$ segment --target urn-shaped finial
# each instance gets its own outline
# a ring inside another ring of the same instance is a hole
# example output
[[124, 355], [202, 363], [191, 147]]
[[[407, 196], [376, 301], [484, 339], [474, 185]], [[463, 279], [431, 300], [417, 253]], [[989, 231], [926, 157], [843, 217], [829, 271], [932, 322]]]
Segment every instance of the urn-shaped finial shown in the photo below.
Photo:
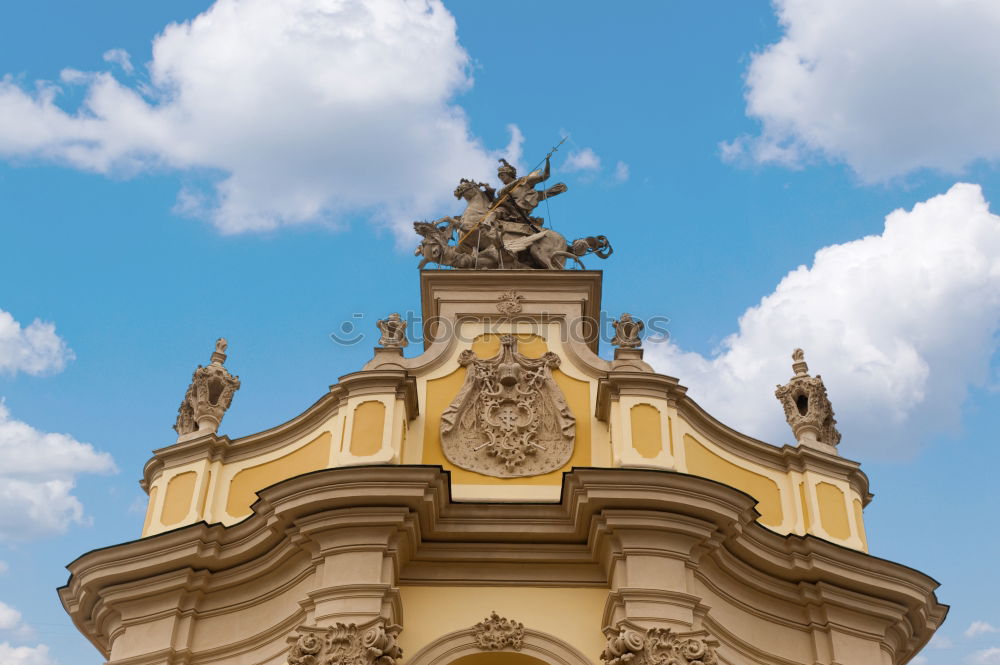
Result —
[[178, 434], [178, 439], [187, 439], [216, 432], [226, 411], [230, 407], [234, 393], [240, 388], [239, 377], [231, 375], [223, 365], [227, 357], [226, 352], [228, 341], [224, 338], [219, 338], [210, 359], [210, 364], [206, 366], [199, 365], [193, 374], [191, 383], [178, 410], [178, 414], [174, 428]]
[[821, 376], [810, 377], [802, 349], [797, 349], [792, 353], [794, 375], [786, 385], [777, 387], [775, 395], [782, 404], [786, 418], [799, 444], [832, 453], [836, 452], [835, 446], [840, 442], [841, 436], [837, 429], [833, 410]]

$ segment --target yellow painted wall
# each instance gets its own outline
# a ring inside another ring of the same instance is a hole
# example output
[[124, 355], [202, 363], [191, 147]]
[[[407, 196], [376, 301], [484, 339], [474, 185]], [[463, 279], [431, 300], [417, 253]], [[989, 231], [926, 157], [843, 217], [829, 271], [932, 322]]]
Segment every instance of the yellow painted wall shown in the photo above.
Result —
[[365, 401], [354, 410], [351, 434], [350, 453], [356, 456], [366, 456], [375, 454], [381, 449], [384, 432], [384, 426], [386, 410], [385, 405], [379, 401]]
[[868, 552], [868, 546], [864, 524], [863, 517], [863, 507], [861, 501], [857, 499], [853, 499], [853, 504], [857, 526], [864, 551]]
[[[459, 468], [446, 459], [442, 449], [440, 439], [440, 416], [454, 399], [465, 380], [467, 368], [459, 367], [450, 374], [427, 382], [424, 427], [424, 446], [422, 463], [440, 465], [451, 473], [453, 484], [500, 484], [561, 485], [562, 474], [575, 466], [591, 466], [591, 416], [590, 383], [569, 376], [556, 368], [553, 372], [553, 379], [562, 391], [572, 414], [576, 420], [576, 433], [574, 451], [567, 465], [556, 471], [541, 475], [508, 479], [492, 477]], [[518, 351], [527, 357], [536, 358], [547, 352], [547, 346], [544, 340], [536, 335], [518, 334]], [[500, 346], [499, 334], [484, 334], [476, 338], [471, 348], [481, 358], [489, 358], [498, 354]]]
[[148, 532], [153, 516], [157, 496], [159, 488], [155, 486], [150, 490], [146, 516], [141, 533], [144, 535]]
[[652, 405], [646, 404], [636, 404], [630, 410], [632, 444], [633, 448], [643, 457], [649, 459], [654, 458], [662, 452], [663, 448], [660, 411]]
[[178, 474], [171, 478], [167, 485], [161, 517], [161, 522], [167, 526], [179, 523], [186, 517], [191, 508], [191, 504], [194, 497], [195, 484], [197, 479], [197, 473], [193, 471], [186, 471]]
[[848, 517], [845, 497], [842, 491], [832, 483], [821, 482], [816, 485], [816, 490], [821, 521], [824, 530], [833, 537], [846, 539], [850, 537], [851, 533]]
[[449, 633], [470, 628], [496, 611], [499, 615], [521, 622], [527, 628], [547, 633], [568, 643], [596, 663], [606, 641], [600, 631], [608, 589], [556, 587], [461, 587], [401, 586], [400, 591], [405, 627], [398, 641], [405, 654], [414, 655], [422, 648]]
[[811, 517], [807, 500], [805, 484], [801, 481], [798, 486], [804, 523], [803, 525], [806, 532], [809, 532], [811, 525]]
[[328, 467], [332, 437], [329, 432], [325, 432], [304, 446], [286, 455], [265, 463], [245, 469], [237, 473], [230, 482], [226, 508], [227, 512], [234, 517], [243, 517], [251, 512], [250, 507], [256, 500], [257, 491], [285, 479]]
[[705, 477], [723, 483], [747, 493], [758, 500], [757, 508], [761, 515], [760, 522], [770, 526], [779, 526], [783, 520], [780, 491], [777, 484], [771, 479], [738, 466], [709, 450], [693, 437], [685, 433], [684, 438], [685, 454], [688, 473]]

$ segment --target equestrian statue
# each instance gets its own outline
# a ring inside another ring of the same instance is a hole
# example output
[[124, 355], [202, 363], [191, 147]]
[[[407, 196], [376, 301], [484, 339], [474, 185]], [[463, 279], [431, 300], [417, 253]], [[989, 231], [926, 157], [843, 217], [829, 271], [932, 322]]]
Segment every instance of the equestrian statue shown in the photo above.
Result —
[[544, 219], [531, 215], [540, 202], [567, 191], [567, 186], [563, 182], [542, 190], [535, 188], [550, 177], [550, 159], [557, 146], [544, 158], [544, 169], [538, 169], [518, 178], [515, 167], [502, 158], [497, 175], [502, 184], [499, 192], [488, 184], [462, 178], [454, 192], [455, 198], [465, 201], [466, 208], [459, 216], [446, 216], [432, 222], [424, 221], [414, 222], [414, 230], [423, 238], [413, 254], [423, 257], [417, 268], [422, 269], [429, 263], [460, 269], [564, 269], [569, 259], [583, 269], [582, 256], [592, 253], [604, 260], [614, 252], [607, 238], [603, 235], [581, 238], [570, 242], [561, 234], [544, 226]]

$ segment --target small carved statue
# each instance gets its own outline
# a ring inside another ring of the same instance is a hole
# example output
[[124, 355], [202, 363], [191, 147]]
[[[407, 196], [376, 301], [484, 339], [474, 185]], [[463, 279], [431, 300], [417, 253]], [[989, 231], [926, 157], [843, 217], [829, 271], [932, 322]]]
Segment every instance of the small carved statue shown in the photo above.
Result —
[[804, 445], [824, 449], [831, 453], [842, 438], [837, 428], [833, 410], [824, 384], [820, 375], [813, 377], [808, 374], [808, 366], [804, 359], [803, 349], [796, 349], [792, 354], [794, 375], [787, 385], [777, 387], [775, 394], [778, 400], [782, 403], [787, 421], [800, 445]]
[[623, 313], [620, 320], [613, 321], [613, 326], [615, 330], [615, 334], [610, 344], [622, 348], [635, 349], [641, 346], [640, 334], [644, 328], [644, 324], [641, 320], [633, 319], [632, 315], [628, 313]]
[[381, 336], [378, 342], [380, 346], [388, 348], [404, 348], [408, 343], [405, 333], [407, 325], [406, 321], [402, 320], [399, 313], [392, 313], [385, 319], [377, 320], [376, 324], [381, 333]]
[[174, 427], [180, 437], [205, 434], [216, 432], [226, 411], [230, 407], [234, 392], [240, 388], [239, 377], [231, 375], [223, 365], [226, 359], [227, 339], [219, 338], [216, 343], [210, 364], [204, 367], [199, 365], [193, 374], [192, 381], [178, 410], [178, 414]]

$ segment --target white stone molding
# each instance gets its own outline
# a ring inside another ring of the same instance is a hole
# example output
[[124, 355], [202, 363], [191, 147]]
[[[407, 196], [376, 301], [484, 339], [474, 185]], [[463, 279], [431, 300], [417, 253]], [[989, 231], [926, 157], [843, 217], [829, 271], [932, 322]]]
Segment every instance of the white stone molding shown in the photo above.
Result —
[[[938, 583], [915, 570], [810, 536], [783, 536], [757, 524], [753, 498], [725, 485], [695, 476], [642, 469], [577, 469], [565, 475], [559, 504], [476, 504], [451, 501], [447, 474], [427, 466], [373, 466], [326, 470], [299, 476], [262, 490], [252, 516], [231, 527], [201, 523], [86, 554], [69, 565], [71, 577], [59, 596], [74, 622], [114, 664], [178, 662], [183, 653], [201, 663], [211, 654], [230, 656], [255, 643], [269, 653], [278, 649], [274, 625], [363, 625], [378, 618], [404, 625], [400, 585], [608, 588], [604, 617], [595, 626], [633, 625], [684, 633], [708, 630], [720, 642], [719, 655], [748, 653], [747, 644], [759, 644], [762, 663], [905, 663], [924, 646], [947, 612], [933, 594]], [[588, 658], [570, 657], [526, 628], [522, 652], [555, 665], [579, 665]], [[481, 649], [471, 626], [460, 640], [436, 646], [415, 664], [442, 663]], [[269, 618], [262, 622], [241, 620], [249, 606]], [[755, 626], [769, 625], [769, 642], [761, 644]], [[826, 653], [822, 659], [802, 660], [805, 653]], [[857, 661], [856, 653], [874, 654], [870, 660]]]

